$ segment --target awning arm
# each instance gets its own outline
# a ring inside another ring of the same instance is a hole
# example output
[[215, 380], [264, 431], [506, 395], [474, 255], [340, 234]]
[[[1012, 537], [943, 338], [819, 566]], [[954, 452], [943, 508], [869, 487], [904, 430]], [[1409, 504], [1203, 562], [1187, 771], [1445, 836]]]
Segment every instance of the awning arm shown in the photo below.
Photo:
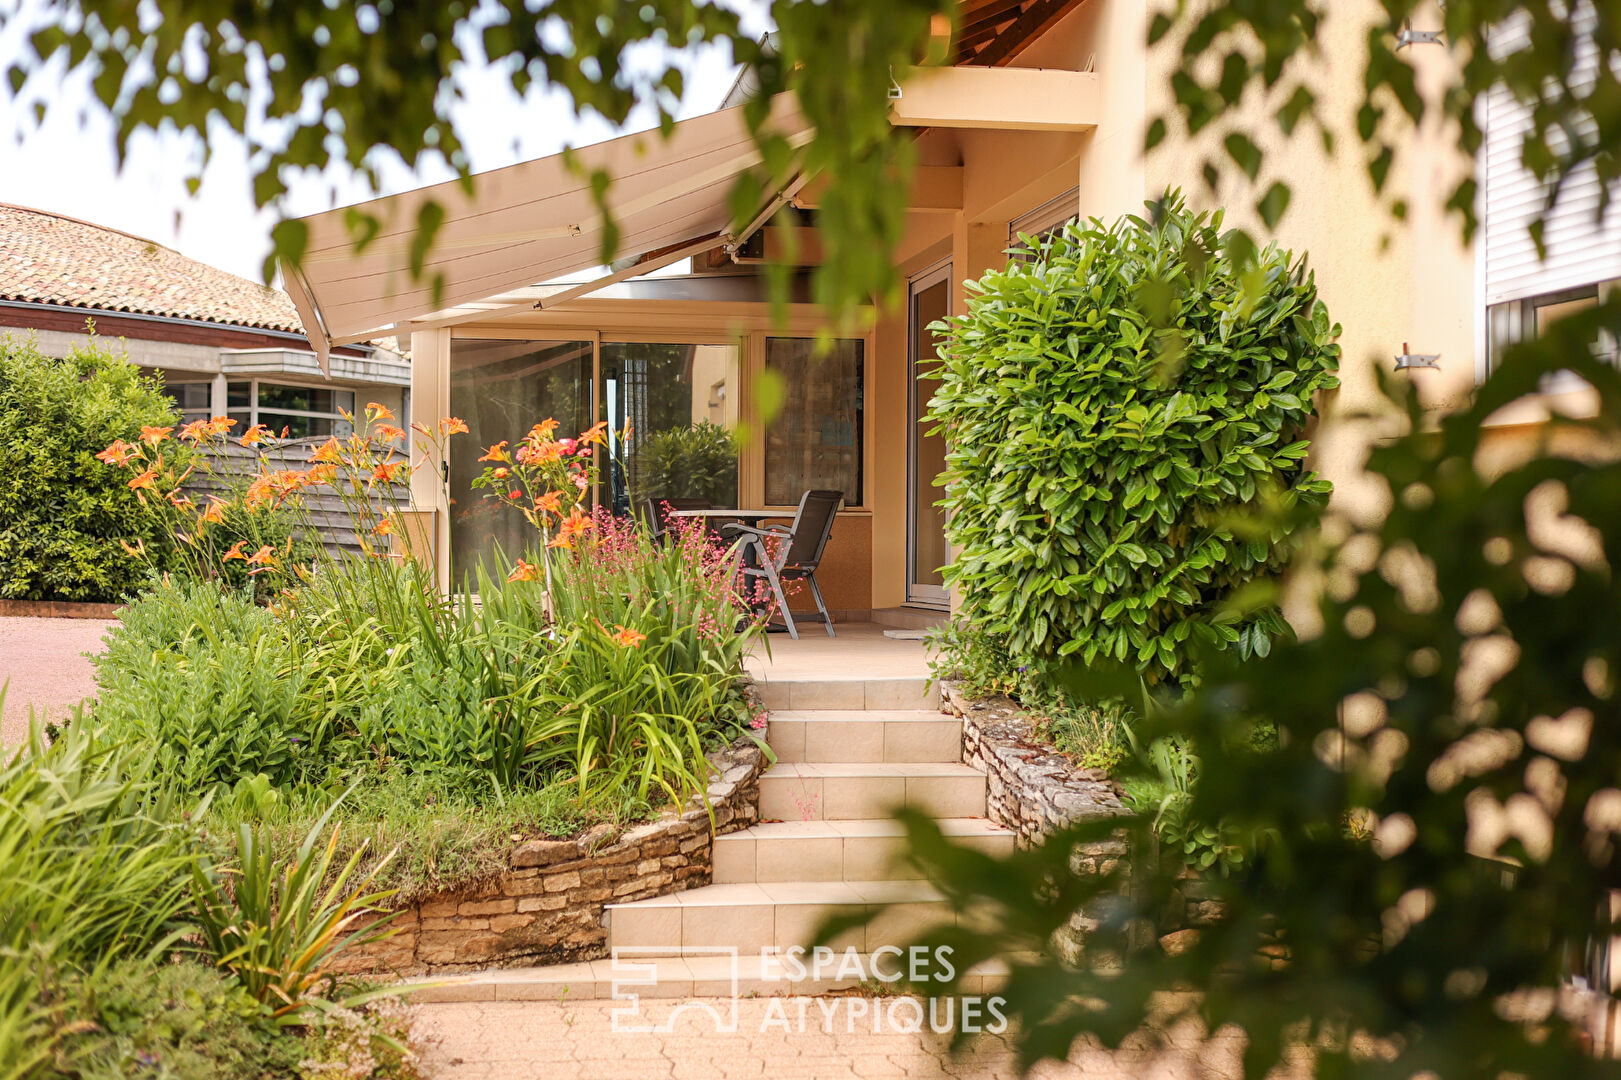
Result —
[[301, 272], [283, 265], [284, 287], [298, 314], [305, 334], [315, 353], [319, 367], [324, 377], [330, 378], [330, 352], [334, 344], [330, 337], [320, 310], [313, 297], [313, 293]]

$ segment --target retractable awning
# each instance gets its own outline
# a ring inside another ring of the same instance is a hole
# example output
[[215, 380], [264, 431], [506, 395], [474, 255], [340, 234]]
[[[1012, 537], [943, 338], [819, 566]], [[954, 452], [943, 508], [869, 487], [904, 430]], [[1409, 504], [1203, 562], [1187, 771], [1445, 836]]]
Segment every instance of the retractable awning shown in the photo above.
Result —
[[[735, 178], [760, 163], [740, 106], [679, 121], [667, 139], [656, 130], [623, 136], [573, 151], [581, 170], [569, 168], [562, 153], [473, 176], [469, 186], [457, 180], [303, 218], [309, 232], [301, 266], [284, 268], [285, 284], [323, 366], [331, 346], [399, 332], [405, 322], [601, 265], [602, 220], [591, 195], [589, 173], [601, 167], [614, 177], [607, 200], [620, 233], [619, 256], [696, 251], [726, 243], [733, 225], [728, 196]], [[420, 276], [410, 274], [410, 248], [421, 208], [432, 199], [445, 213]], [[810, 130], [795, 106], [785, 95], [776, 100], [771, 125], [797, 145], [809, 140]], [[381, 228], [364, 250], [356, 254], [348, 222], [359, 211], [378, 219]], [[639, 266], [649, 271], [662, 262], [649, 257]], [[431, 283], [443, 277], [443, 288], [436, 300]]]

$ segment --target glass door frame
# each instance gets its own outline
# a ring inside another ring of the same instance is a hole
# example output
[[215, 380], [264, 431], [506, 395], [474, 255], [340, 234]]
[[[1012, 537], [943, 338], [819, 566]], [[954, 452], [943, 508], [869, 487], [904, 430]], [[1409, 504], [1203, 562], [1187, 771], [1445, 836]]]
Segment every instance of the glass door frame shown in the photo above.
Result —
[[[946, 311], [949, 316], [952, 309], [952, 260], [948, 257], [911, 276], [908, 281], [907, 300], [907, 415], [906, 562], [905, 603], [910, 606], [927, 607], [942, 610], [949, 608], [949, 593], [943, 586], [920, 583], [917, 564], [918, 552], [918, 478], [917, 443], [919, 438], [917, 369], [924, 328], [918, 325], [916, 299], [920, 292], [942, 283], [946, 285]], [[944, 548], [949, 562], [950, 550], [948, 541]]]

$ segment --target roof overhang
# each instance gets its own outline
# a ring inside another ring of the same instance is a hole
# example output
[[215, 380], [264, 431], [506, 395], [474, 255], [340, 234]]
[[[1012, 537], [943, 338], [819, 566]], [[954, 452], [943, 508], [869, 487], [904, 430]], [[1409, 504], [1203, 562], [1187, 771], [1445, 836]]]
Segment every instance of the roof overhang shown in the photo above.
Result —
[[[625, 253], [598, 282], [605, 285], [728, 243], [759, 222], [734, 222], [729, 197], [733, 180], [761, 163], [741, 106], [680, 121], [665, 138], [656, 130], [627, 135], [576, 150], [301, 219], [308, 230], [304, 254], [298, 266], [284, 266], [284, 282], [323, 366], [332, 346], [399, 332], [404, 324], [437, 315], [440, 323], [478, 315], [492, 307], [548, 300], [536, 285], [602, 265], [604, 219], [593, 198], [591, 174], [601, 169], [613, 178], [605, 199], [619, 235], [618, 252]], [[796, 146], [805, 144], [812, 132], [786, 94], [775, 101], [769, 124]], [[412, 244], [421, 212], [436, 202], [444, 216], [418, 274], [411, 271]], [[377, 222], [377, 232], [357, 251], [368, 215]], [[778, 191], [764, 216], [792, 193]]]

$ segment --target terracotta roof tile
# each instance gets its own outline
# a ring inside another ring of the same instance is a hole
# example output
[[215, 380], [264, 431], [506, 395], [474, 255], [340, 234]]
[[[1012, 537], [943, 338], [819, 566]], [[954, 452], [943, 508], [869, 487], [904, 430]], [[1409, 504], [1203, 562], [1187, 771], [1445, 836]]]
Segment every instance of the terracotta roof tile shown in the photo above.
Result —
[[53, 304], [107, 311], [167, 316], [231, 325], [303, 333], [301, 324], [288, 295], [197, 261], [151, 241], [61, 215], [0, 203], [0, 299]]

